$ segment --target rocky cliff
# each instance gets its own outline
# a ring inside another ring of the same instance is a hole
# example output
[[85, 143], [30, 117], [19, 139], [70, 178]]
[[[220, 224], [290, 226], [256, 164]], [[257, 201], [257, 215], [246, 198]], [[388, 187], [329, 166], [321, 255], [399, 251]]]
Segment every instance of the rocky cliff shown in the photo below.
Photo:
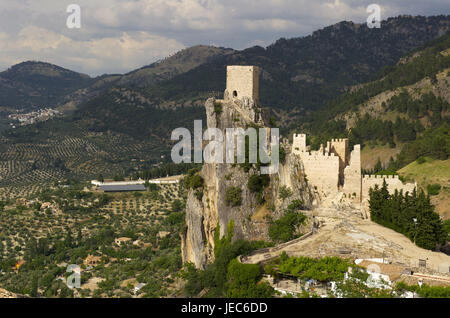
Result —
[[[214, 260], [214, 234], [219, 225], [221, 239], [225, 235], [230, 222], [234, 222], [233, 233], [233, 239], [260, 240], [269, 240], [268, 233], [269, 221], [268, 216], [276, 219], [282, 216], [284, 210], [293, 200], [301, 199], [306, 207], [312, 206], [314, 202], [313, 194], [305, 179], [301, 162], [295, 157], [288, 153], [284, 161], [280, 163], [280, 168], [277, 174], [270, 175], [270, 183], [259, 193], [252, 193], [247, 185], [250, 175], [258, 174], [258, 171], [254, 165], [247, 173], [240, 164], [204, 164], [200, 174], [204, 181], [202, 200], [191, 189], [188, 195], [186, 217], [186, 227], [182, 237], [182, 252], [183, 262], [190, 262], [199, 268], [203, 268]], [[225, 134], [225, 128], [245, 128], [252, 126], [266, 127], [265, 112], [251, 101], [237, 101], [230, 99], [225, 93], [225, 100], [209, 99], [205, 104], [208, 128], [218, 128]], [[242, 191], [242, 202], [240, 206], [234, 207], [226, 206], [226, 191], [231, 187], [239, 187]], [[279, 200], [279, 190], [282, 185], [292, 189], [292, 195], [284, 200]]]

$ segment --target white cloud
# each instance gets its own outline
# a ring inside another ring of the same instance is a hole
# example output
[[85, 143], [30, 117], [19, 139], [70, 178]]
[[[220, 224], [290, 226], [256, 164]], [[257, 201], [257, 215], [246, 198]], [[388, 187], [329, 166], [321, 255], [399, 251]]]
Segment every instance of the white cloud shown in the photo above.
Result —
[[173, 52], [185, 48], [182, 44], [174, 40], [144, 32], [123, 32], [119, 37], [107, 37], [82, 41], [74, 40], [64, 35], [35, 26], [30, 26], [21, 30], [17, 37], [13, 38], [5, 33], [0, 33], [0, 49], [2, 53], [0, 57], [0, 64], [7, 65], [15, 64], [24, 60], [41, 60], [46, 61], [92, 74], [97, 74], [105, 72], [125, 72], [144, 65], [161, 58], [165, 57]]
[[[91, 74], [110, 72], [128, 71], [173, 53], [186, 46], [215, 43], [220, 46], [242, 49], [255, 44], [268, 45], [281, 37], [294, 37], [307, 35], [320, 28], [345, 20], [357, 22], [365, 22], [368, 16], [366, 9], [368, 5], [375, 2], [381, 6], [383, 19], [400, 14], [430, 15], [435, 14], [448, 14], [450, 10], [450, 2], [446, 0], [308, 0], [100, 0], [95, 1], [89, 0], [0, 0], [0, 41], [9, 43], [0, 43], [0, 70], [10, 66], [12, 61], [17, 62], [25, 59], [44, 60]], [[68, 30], [65, 25], [67, 16], [66, 7], [72, 3], [80, 4], [82, 11], [82, 28], [78, 30]]]
[[275, 30], [277, 31], [290, 30], [294, 28], [298, 28], [298, 24], [296, 22], [288, 20], [280, 19], [264, 19], [260, 20], [244, 20], [242, 24], [244, 25], [247, 30], [255, 31], [256, 30]]

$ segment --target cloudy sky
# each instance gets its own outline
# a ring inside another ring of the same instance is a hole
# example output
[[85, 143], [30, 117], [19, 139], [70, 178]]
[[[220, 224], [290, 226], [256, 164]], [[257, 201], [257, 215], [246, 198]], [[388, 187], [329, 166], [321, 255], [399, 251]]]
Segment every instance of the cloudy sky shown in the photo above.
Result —
[[[213, 45], [241, 49], [256, 45], [267, 46], [279, 38], [305, 36], [320, 28], [345, 20], [357, 22], [365, 22], [368, 16], [366, 9], [370, 3], [380, 4], [382, 19], [401, 14], [422, 15], [450, 14], [450, 0], [268, 0], [50, 0], [0, 0], [0, 71], [14, 64], [27, 60], [45, 61], [94, 76], [106, 73], [124, 73], [170, 55], [186, 47], [199, 44]], [[68, 4], [78, 4], [81, 8], [81, 29], [67, 29], [66, 22], [69, 15], [66, 11]]]

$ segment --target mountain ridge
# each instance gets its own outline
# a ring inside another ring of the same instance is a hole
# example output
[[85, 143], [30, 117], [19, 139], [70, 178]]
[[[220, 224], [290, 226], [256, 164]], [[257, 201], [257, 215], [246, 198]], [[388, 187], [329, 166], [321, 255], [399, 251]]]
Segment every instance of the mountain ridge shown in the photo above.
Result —
[[[65, 175], [80, 178], [96, 177], [97, 173], [126, 175], [170, 160], [170, 135], [172, 130], [179, 127], [192, 128], [194, 119], [206, 119], [202, 105], [205, 99], [223, 94], [226, 65], [250, 63], [257, 65], [263, 63], [260, 89], [262, 106], [271, 108], [274, 112], [289, 119], [280, 126], [282, 135], [287, 136], [295, 129], [303, 129], [302, 124], [314, 114], [320, 114], [320, 109], [331, 115], [333, 107], [324, 96], [315, 108], [302, 107], [304, 95], [314, 96], [316, 91], [330, 89], [329, 99], [341, 90], [348, 91], [352, 86], [339, 82], [309, 83], [304, 79], [311, 91], [291, 80], [294, 73], [298, 73], [298, 69], [286, 71], [293, 64], [307, 65], [312, 61], [322, 61], [316, 69], [325, 73], [337, 66], [325, 64], [326, 56], [311, 56], [309, 60], [286, 60], [286, 66], [281, 61], [282, 55], [269, 60], [267, 50], [273, 55], [280, 55], [283, 51], [281, 47], [286, 45], [282, 39], [276, 50], [257, 47], [238, 52], [224, 51], [229, 54], [212, 54], [209, 61], [150, 87], [116, 86], [115, 82], [120, 78], [102, 78], [107, 84], [99, 84], [99, 94], [73, 107], [73, 111], [64, 118], [53, 119], [42, 123], [5, 131], [2, 137], [0, 162], [18, 158], [23, 161], [17, 174], [13, 173], [3, 180], [3, 184], [12, 183], [26, 175]], [[314, 137], [311, 144], [316, 147], [324, 139], [348, 137], [345, 124], [311, 119], [317, 131], [303, 130]], [[441, 21], [439, 18], [428, 19], [435, 24], [422, 26], [425, 20], [420, 17], [417, 29], [427, 29], [422, 35], [432, 41], [443, 25], [447, 26], [450, 22], [450, 16]], [[422, 133], [417, 130], [414, 123], [407, 122], [401, 132], [402, 142], [411, 142]], [[349, 39], [342, 57], [350, 64], [355, 53], [351, 49], [351, 43], [362, 40]], [[416, 40], [421, 37], [408, 33], [402, 41], [412, 41], [413, 50], [428, 43]], [[292, 96], [296, 96], [301, 105], [292, 109], [280, 107], [289, 101], [290, 96], [284, 96], [285, 91]], [[356, 28], [353, 24], [343, 23], [339, 26], [330, 27], [326, 33], [338, 28], [345, 30], [339, 36], [345, 38], [350, 29]], [[336, 103], [339, 111], [361, 104], [358, 100], [348, 99], [348, 105]], [[407, 26], [415, 23], [416, 19], [409, 18], [401, 21], [393, 21], [394, 25], [402, 23]], [[395, 59], [393, 55], [384, 59], [398, 61], [410, 55], [409, 51]], [[383, 68], [388, 65], [370, 67], [385, 75]], [[269, 103], [270, 98], [280, 98], [278, 106]], [[299, 47], [286, 56], [296, 57]], [[324, 42], [321, 51], [327, 51], [329, 43]], [[355, 83], [362, 88], [368, 85], [362, 81]], [[101, 85], [109, 85], [108, 89], [102, 92]], [[375, 72], [366, 72], [364, 76], [373, 76]], [[349, 69], [349, 75], [353, 74], [354, 66]], [[385, 136], [387, 141], [395, 141], [389, 136]], [[401, 46], [394, 36], [392, 41]], [[292, 88], [292, 92], [287, 90], [283, 85]], [[306, 42], [297, 40], [300, 46]], [[382, 132], [390, 132], [390, 126]], [[36, 164], [29, 163], [35, 157]], [[286, 78], [280, 78], [286, 72]], [[421, 61], [420, 56], [414, 60]], [[216, 86], [217, 79], [221, 85]]]
[[[393, 65], [406, 53], [432, 40], [450, 29], [450, 16], [440, 15], [428, 17], [416, 16], [399, 16], [382, 21], [382, 29], [370, 29], [364, 24], [343, 21], [323, 28], [303, 37], [281, 38], [265, 48], [257, 46], [238, 51], [230, 49], [200, 45], [184, 49], [161, 61], [150, 64], [124, 74], [107, 74], [93, 78], [88, 82], [77, 85], [56, 96], [44, 97], [38, 100], [50, 101], [48, 106], [65, 106], [70, 109], [75, 109], [81, 104], [106, 92], [113, 87], [128, 87], [144, 91], [154, 103], [181, 104], [214, 94], [221, 95], [225, 89], [221, 80], [226, 65], [235, 64], [249, 64], [262, 67], [261, 98], [264, 105], [280, 109], [312, 109], [323, 106], [324, 102], [345, 91], [349, 86], [369, 80], [372, 75], [387, 65]], [[2, 80], [3, 71], [0, 75], [0, 93], [16, 98], [9, 98], [9, 102], [15, 99], [13, 107], [29, 106], [36, 102], [36, 90], [29, 89], [30, 101], [26, 100], [27, 87], [22, 88], [22, 94], [18, 96], [7, 86], [22, 87], [20, 82], [14, 86]], [[4, 99], [0, 99], [0, 106], [12, 106]]]

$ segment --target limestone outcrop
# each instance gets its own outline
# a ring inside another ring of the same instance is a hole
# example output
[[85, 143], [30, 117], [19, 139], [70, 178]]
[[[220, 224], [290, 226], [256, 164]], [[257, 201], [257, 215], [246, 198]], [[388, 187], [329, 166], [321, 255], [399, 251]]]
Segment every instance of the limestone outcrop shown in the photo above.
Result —
[[[241, 239], [250, 240], [269, 240], [268, 234], [269, 222], [266, 216], [276, 219], [282, 216], [285, 209], [293, 200], [300, 199], [306, 207], [311, 207], [314, 201], [313, 192], [309, 187], [305, 179], [303, 166], [299, 158], [290, 154], [290, 148], [283, 163], [281, 163], [277, 174], [269, 175], [270, 183], [260, 194], [250, 192], [248, 185], [249, 176], [260, 173], [254, 165], [247, 173], [240, 164], [216, 164], [204, 163], [200, 174], [204, 181], [203, 196], [199, 199], [192, 189], [188, 195], [186, 213], [186, 227], [182, 237], [182, 252], [183, 262], [191, 262], [198, 268], [203, 268], [214, 260], [214, 237], [216, 229], [220, 229], [220, 237], [224, 236], [227, 232], [228, 225], [233, 221], [233, 240]], [[246, 129], [250, 126], [266, 127], [266, 113], [259, 106], [257, 100], [254, 96], [242, 96], [238, 98], [227, 92], [224, 100], [209, 99], [205, 104], [208, 128], [218, 128], [225, 134], [226, 128], [241, 128]], [[242, 190], [242, 200], [241, 205], [234, 207], [226, 206], [226, 191], [231, 187], [236, 187]], [[284, 200], [279, 199], [279, 190], [283, 185], [293, 191], [290, 197]], [[264, 204], [259, 200], [262, 195], [264, 199]]]

